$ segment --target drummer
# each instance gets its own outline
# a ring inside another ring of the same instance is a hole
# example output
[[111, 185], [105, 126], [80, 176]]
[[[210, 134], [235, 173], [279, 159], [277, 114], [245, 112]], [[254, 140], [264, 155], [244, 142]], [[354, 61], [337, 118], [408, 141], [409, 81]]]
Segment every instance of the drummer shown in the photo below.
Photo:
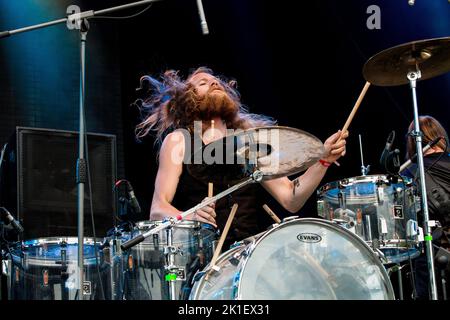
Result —
[[[179, 160], [186, 158], [185, 150], [195, 152], [194, 148], [187, 148], [187, 143], [183, 129], [195, 136], [194, 123], [201, 121], [202, 129], [198, 134], [205, 145], [226, 135], [228, 129], [247, 129], [255, 127], [275, 125], [275, 120], [264, 116], [248, 113], [240, 102], [240, 98], [233, 81], [227, 82], [216, 77], [211, 70], [203, 67], [191, 73], [186, 80], [182, 80], [175, 71], [166, 71], [162, 77], [164, 85], [152, 78], [155, 89], [154, 93], [143, 106], [149, 112], [136, 129], [137, 135], [140, 139], [153, 131], [159, 144], [159, 164], [150, 213], [150, 220], [160, 220], [168, 216], [175, 216], [193, 207], [203, 201], [207, 195], [209, 181], [201, 181], [189, 173], [186, 163]], [[338, 131], [331, 135], [324, 143], [325, 155], [320, 161], [310, 167], [300, 176], [294, 180], [284, 177], [264, 181], [260, 184], [252, 184], [242, 188], [210, 205], [198, 210], [186, 219], [195, 220], [223, 229], [232, 205], [236, 202], [239, 206], [227, 237], [224, 248], [228, 245], [265, 230], [269, 225], [266, 214], [261, 210], [264, 196], [261, 186], [270, 194], [288, 211], [292, 213], [299, 211], [318, 186], [330, 166], [346, 152], [345, 145], [348, 132], [342, 133]], [[214, 194], [231, 187], [225, 183], [214, 182]]]

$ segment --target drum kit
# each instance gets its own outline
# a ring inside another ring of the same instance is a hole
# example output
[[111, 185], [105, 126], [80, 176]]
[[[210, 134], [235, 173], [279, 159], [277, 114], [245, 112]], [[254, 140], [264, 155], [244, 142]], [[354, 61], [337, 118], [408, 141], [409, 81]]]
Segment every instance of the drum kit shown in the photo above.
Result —
[[[83, 299], [140, 300], [175, 300], [186, 299], [253, 300], [294, 299], [329, 300], [338, 299], [391, 300], [396, 298], [389, 276], [389, 267], [417, 257], [422, 249], [416, 213], [421, 209], [425, 214], [425, 236], [429, 231], [425, 192], [419, 198], [416, 186], [405, 177], [386, 175], [362, 175], [328, 183], [319, 188], [317, 204], [319, 218], [288, 217], [275, 223], [265, 231], [236, 243], [222, 253], [217, 231], [208, 224], [183, 219], [188, 215], [248, 184], [291, 175], [304, 171], [323, 156], [324, 148], [320, 140], [308, 133], [297, 129], [276, 126], [250, 129], [237, 133], [230, 138], [236, 143], [235, 156], [241, 160], [239, 167], [227, 176], [215, 165], [191, 166], [191, 174], [205, 181], [224, 179], [235, 182], [233, 186], [175, 217], [160, 221], [143, 221], [116, 227], [103, 239], [84, 238], [83, 253], [84, 263], [82, 289]], [[11, 250], [7, 263], [9, 298], [16, 299], [79, 299], [80, 285], [77, 264], [78, 238], [63, 237], [24, 241]], [[364, 66], [363, 73], [367, 83], [343, 129], [347, 129], [369, 85], [392, 86], [410, 83], [413, 90], [418, 79], [427, 79], [450, 71], [450, 37], [408, 43], [386, 50], [372, 57]], [[420, 130], [417, 124], [416, 131], [417, 151], [422, 151]], [[414, 89], [413, 96], [416, 124], [418, 116]], [[212, 143], [225, 144], [225, 138]]]

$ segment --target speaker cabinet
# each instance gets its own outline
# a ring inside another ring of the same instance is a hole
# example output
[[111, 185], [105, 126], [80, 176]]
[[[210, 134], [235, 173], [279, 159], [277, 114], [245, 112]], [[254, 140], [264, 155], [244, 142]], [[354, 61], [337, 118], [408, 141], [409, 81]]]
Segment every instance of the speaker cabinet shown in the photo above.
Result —
[[[7, 207], [21, 222], [25, 230], [22, 238], [26, 240], [47, 237], [62, 237], [77, 236], [77, 198], [76, 163], [79, 156], [78, 149], [78, 132], [21, 127], [17, 127], [15, 136], [10, 142], [6, 150], [2, 175], [2, 198], [1, 205]], [[116, 201], [113, 189], [116, 178], [116, 139], [114, 135], [87, 133], [88, 154], [84, 158], [89, 161], [89, 168], [92, 190], [92, 203], [95, 225], [95, 232], [97, 237], [104, 237], [106, 233], [113, 225], [113, 216], [116, 211]], [[84, 199], [84, 233], [86, 237], [94, 237], [91, 219], [89, 185], [86, 180]]]

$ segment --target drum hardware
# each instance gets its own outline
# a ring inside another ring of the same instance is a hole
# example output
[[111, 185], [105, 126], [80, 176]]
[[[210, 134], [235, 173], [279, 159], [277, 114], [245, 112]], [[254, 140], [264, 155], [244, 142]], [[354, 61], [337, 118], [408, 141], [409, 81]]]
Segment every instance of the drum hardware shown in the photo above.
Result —
[[432, 300], [437, 300], [437, 290], [434, 265], [431, 229], [429, 225], [429, 214], [426, 189], [422, 142], [422, 132], [420, 131], [419, 116], [416, 89], [418, 81], [428, 79], [445, 73], [450, 71], [450, 37], [442, 38], [430, 39], [411, 42], [387, 49], [377, 54], [369, 59], [364, 66], [363, 73], [365, 79], [375, 85], [384, 86], [394, 86], [406, 84], [410, 85], [412, 96], [414, 120], [414, 129], [411, 135], [416, 139], [417, 161], [419, 173], [424, 223], [425, 243], [430, 287]]
[[202, 208], [216, 201], [246, 185], [252, 183], [261, 181], [263, 178], [263, 173], [257, 169], [251, 176], [250, 178], [227, 189], [213, 197], [209, 198], [201, 203], [186, 211], [177, 216], [176, 220], [172, 217], [168, 218], [159, 225], [146, 232], [141, 234], [134, 238], [126, 242], [121, 245], [122, 250], [126, 250], [135, 245], [145, 240], [149, 236], [153, 234], [170, 226], [177, 224], [182, 221], [182, 219], [188, 215], [193, 213], [197, 210]]
[[378, 248], [374, 248], [375, 253], [377, 254], [380, 260], [383, 264], [387, 264], [388, 262], [388, 260], [382, 251]]
[[384, 203], [384, 190], [381, 186], [380, 187], [381, 183], [377, 183], [378, 187], [377, 188], [377, 194], [376, 192], [377, 198], [377, 202], [380, 206], [381, 205]]
[[[67, 271], [67, 243], [63, 240], [60, 245], [61, 247], [61, 271], [60, 275], [61, 295], [61, 299], [66, 300], [69, 298], [65, 284], [69, 276], [69, 274]], [[48, 273], [47, 271], [47, 275], [48, 277]]]
[[366, 176], [369, 173], [370, 169], [370, 165], [364, 166], [363, 151], [362, 145], [361, 134], [359, 134], [359, 143], [360, 147], [361, 165], [361, 172], [362, 176]]
[[286, 217], [282, 219], [283, 224], [285, 222], [287, 222], [292, 221], [297, 219], [300, 217], [298, 216], [288, 216], [290, 217]]
[[[165, 280], [169, 282], [169, 300], [177, 300], [175, 289], [175, 281], [180, 280], [180, 273], [178, 268], [174, 264], [174, 255], [178, 253], [178, 249], [173, 246], [173, 231], [171, 227], [166, 228], [167, 240], [167, 246], [164, 247], [164, 253], [166, 257], [168, 265], [166, 268], [166, 273]], [[184, 269], [182, 273], [184, 279]]]
[[365, 215], [366, 227], [365, 233], [367, 241], [371, 242], [372, 240], [372, 233], [371, 222], [370, 215]]
[[345, 204], [346, 203], [345, 200], [345, 194], [341, 191], [339, 191], [338, 195], [338, 199], [340, 208], [344, 209], [344, 210], [346, 209]]
[[395, 265], [392, 266], [388, 268], [387, 269], [388, 274], [390, 277], [393, 272], [397, 272], [398, 280], [399, 299], [400, 300], [404, 300], [403, 288], [402, 271], [402, 267], [403, 269], [406, 265], [395, 264]]

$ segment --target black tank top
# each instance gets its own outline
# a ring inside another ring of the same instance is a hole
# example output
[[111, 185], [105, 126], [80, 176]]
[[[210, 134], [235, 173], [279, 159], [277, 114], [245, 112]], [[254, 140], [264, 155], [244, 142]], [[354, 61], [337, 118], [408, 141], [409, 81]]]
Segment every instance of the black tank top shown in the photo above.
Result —
[[[223, 230], [234, 202], [239, 205], [231, 225], [223, 248], [225, 249], [235, 242], [256, 234], [267, 229], [273, 222], [262, 208], [264, 201], [268, 194], [259, 183], [252, 183], [241, 188], [216, 202], [216, 220], [219, 230]], [[183, 163], [182, 173], [179, 179], [177, 190], [173, 200], [172, 205], [178, 209], [184, 211], [189, 209], [200, 203], [208, 195], [208, 181], [204, 181], [191, 174], [192, 168], [196, 164], [187, 164]], [[214, 195], [225, 190], [234, 185], [234, 182], [218, 181], [214, 180]], [[194, 150], [193, 137], [191, 140], [191, 157], [199, 150]], [[221, 168], [235, 170], [234, 166], [223, 164]], [[204, 164], [200, 164], [197, 166], [204, 166]], [[205, 145], [202, 142], [202, 149]]]

